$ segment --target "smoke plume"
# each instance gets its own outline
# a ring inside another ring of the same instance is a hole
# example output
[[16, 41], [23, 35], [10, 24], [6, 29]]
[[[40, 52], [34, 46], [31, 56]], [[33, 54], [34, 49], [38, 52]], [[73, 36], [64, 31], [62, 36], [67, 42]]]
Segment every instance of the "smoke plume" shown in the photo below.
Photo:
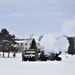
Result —
[[66, 52], [67, 51], [69, 46], [69, 41], [68, 43], [67, 37], [63, 36], [61, 36], [57, 38], [56, 39], [53, 35], [49, 34], [48, 35], [44, 35], [44, 36], [41, 41], [40, 44], [42, 48], [43, 51], [44, 49], [45, 53], [45, 54], [56, 53], [62, 52]]
[[75, 16], [72, 20], [68, 20], [63, 23], [62, 28], [62, 34], [68, 36], [75, 36]]
[[[75, 34], [75, 16], [72, 20], [68, 20], [63, 23], [62, 25], [62, 29], [59, 34], [58, 34], [54, 36], [50, 34], [46, 35], [44, 35], [40, 43], [41, 47], [45, 52], [46, 53], [48, 54], [53, 53], [66, 52], [67, 51], [69, 46], [69, 42], [67, 38], [68, 37], [72, 37], [73, 36], [74, 38]], [[66, 36], [67, 36], [67, 37], [66, 38]]]

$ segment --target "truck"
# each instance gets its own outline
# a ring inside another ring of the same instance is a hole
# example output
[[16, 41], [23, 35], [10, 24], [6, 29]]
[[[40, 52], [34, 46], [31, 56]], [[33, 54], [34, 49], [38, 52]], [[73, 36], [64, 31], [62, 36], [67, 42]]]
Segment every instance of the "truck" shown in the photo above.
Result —
[[28, 49], [24, 51], [22, 51], [22, 61], [28, 61], [26, 60], [31, 61], [36, 61], [36, 54], [37, 56], [36, 51], [35, 49]]

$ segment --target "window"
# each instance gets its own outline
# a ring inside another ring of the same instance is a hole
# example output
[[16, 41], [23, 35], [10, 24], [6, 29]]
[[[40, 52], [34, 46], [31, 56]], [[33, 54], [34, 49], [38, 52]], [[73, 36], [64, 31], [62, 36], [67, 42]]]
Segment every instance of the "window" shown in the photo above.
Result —
[[27, 49], [26, 47], [25, 49]]
[[23, 45], [21, 42], [21, 47]]
[[27, 46], [27, 43], [26, 44]]

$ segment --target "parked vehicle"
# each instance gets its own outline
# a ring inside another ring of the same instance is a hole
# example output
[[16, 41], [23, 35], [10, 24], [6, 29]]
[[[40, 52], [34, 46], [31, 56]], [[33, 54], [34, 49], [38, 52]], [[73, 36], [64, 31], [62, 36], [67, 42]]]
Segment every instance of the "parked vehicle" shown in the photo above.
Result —
[[34, 49], [29, 49], [22, 52], [22, 61], [28, 61], [26, 60], [32, 61], [36, 61], [36, 50]]

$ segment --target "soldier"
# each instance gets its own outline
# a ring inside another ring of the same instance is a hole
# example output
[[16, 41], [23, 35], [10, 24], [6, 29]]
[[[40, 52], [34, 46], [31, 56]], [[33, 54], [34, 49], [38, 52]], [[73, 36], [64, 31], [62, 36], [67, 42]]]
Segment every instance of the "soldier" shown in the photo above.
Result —
[[16, 57], [16, 53], [14, 51], [13, 56], [14, 57]]

